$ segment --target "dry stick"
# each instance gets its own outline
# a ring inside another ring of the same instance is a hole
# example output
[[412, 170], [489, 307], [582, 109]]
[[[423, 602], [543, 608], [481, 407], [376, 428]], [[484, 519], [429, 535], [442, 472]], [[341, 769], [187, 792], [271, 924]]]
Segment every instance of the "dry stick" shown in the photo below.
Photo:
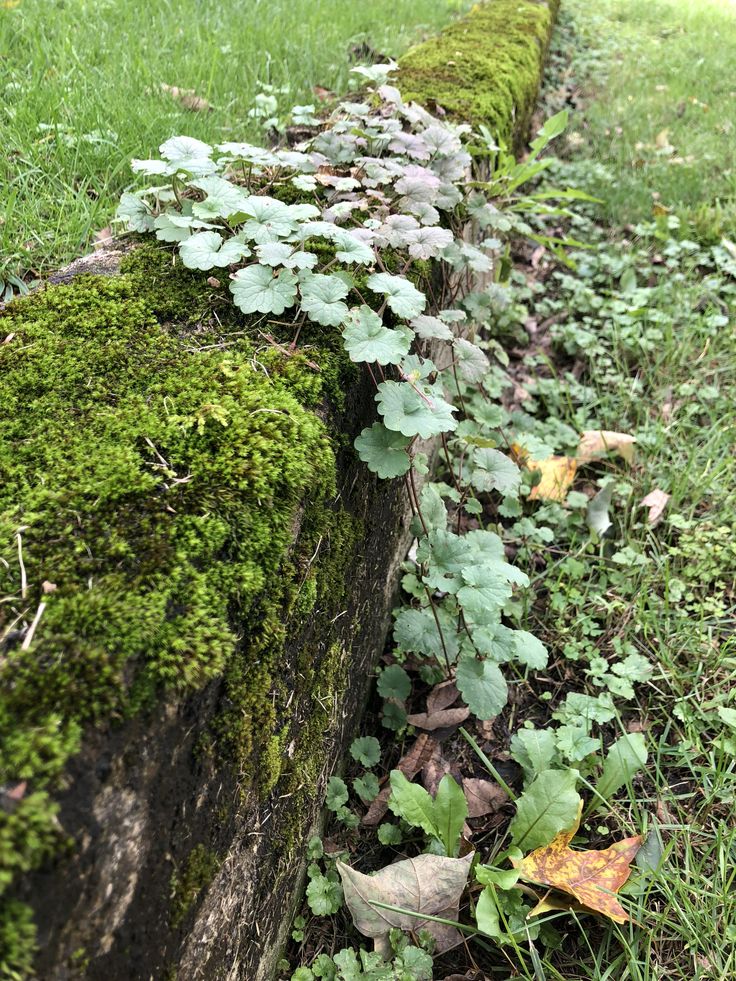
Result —
[[27, 589], [27, 577], [23, 559], [22, 548], [22, 540], [21, 531], [25, 530], [25, 527], [20, 527], [16, 533], [18, 556], [21, 578], [21, 598], [25, 600]]
[[46, 602], [42, 601], [39, 605], [33, 620], [28, 630], [21, 646], [22, 651], [28, 650], [32, 642], [34, 634], [46, 607]]

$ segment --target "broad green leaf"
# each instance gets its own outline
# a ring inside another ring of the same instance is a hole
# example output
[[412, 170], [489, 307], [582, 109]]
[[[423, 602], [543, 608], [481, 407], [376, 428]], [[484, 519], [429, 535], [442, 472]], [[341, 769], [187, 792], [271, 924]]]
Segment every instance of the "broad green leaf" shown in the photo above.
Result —
[[426, 297], [405, 278], [384, 273], [376, 273], [368, 277], [366, 284], [371, 291], [386, 295], [388, 306], [397, 316], [409, 319], [417, 316], [422, 313], [426, 304]]
[[192, 137], [184, 136], [174, 136], [159, 146], [160, 155], [171, 162], [191, 157], [198, 158], [206, 158], [212, 156], [213, 148], [209, 145]]
[[326, 916], [335, 914], [341, 908], [343, 893], [340, 884], [329, 879], [323, 875], [317, 875], [312, 878], [307, 886], [306, 893], [308, 904], [313, 914], [317, 916]]
[[511, 739], [510, 748], [512, 757], [520, 764], [529, 777], [549, 768], [550, 764], [557, 758], [557, 748], [554, 729], [532, 729], [520, 728]]
[[623, 735], [611, 746], [605, 759], [600, 777], [595, 786], [598, 795], [607, 801], [620, 789], [630, 783], [636, 773], [646, 765], [648, 756], [644, 735], [640, 733], [632, 733]]
[[245, 313], [255, 312], [281, 314], [286, 309], [294, 305], [296, 299], [297, 285], [297, 278], [290, 270], [283, 270], [275, 276], [271, 269], [260, 265], [253, 264], [236, 272], [230, 284], [230, 289], [233, 295], [236, 306]]
[[[426, 657], [434, 657], [444, 663], [444, 652], [436, 621], [431, 611], [425, 608], [420, 610], [414, 609], [402, 609], [397, 613], [394, 628], [394, 640], [401, 651], [421, 654]], [[456, 622], [441, 609], [437, 611], [448, 656], [452, 662], [457, 656], [459, 648]]]
[[532, 634], [523, 630], [514, 630], [514, 640], [517, 659], [524, 665], [534, 670], [541, 670], [547, 665], [549, 656], [545, 645]]
[[[482, 865], [477, 865], [475, 869], [476, 880], [483, 885], [495, 885], [500, 889], [505, 891], [514, 887], [519, 879], [519, 872], [515, 869], [507, 870], [503, 870]], [[521, 852], [518, 857], [521, 858]]]
[[479, 660], [473, 657], [463, 657], [458, 664], [456, 671], [456, 685], [471, 712], [484, 722], [498, 716], [508, 701], [508, 690], [506, 681], [498, 665], [490, 660]]
[[318, 260], [317, 256], [311, 252], [295, 251], [291, 245], [280, 242], [268, 242], [256, 247], [256, 253], [261, 264], [273, 267], [282, 266], [289, 269], [312, 269]]
[[350, 310], [343, 333], [345, 348], [351, 360], [355, 362], [376, 362], [381, 365], [399, 364], [409, 351], [411, 337], [405, 332], [385, 327], [380, 317], [365, 304]]
[[243, 226], [242, 231], [245, 237], [254, 241], [258, 244], [264, 244], [288, 237], [297, 228], [298, 223], [288, 206], [278, 200], [267, 196], [251, 195], [244, 203], [242, 210], [245, 214], [250, 216]]
[[116, 214], [117, 219], [127, 222], [127, 230], [143, 233], [150, 232], [154, 226], [154, 218], [145, 202], [139, 196], [126, 192], [121, 195]]
[[532, 783], [516, 801], [517, 812], [510, 825], [509, 830], [514, 844], [525, 852], [544, 846], [550, 843], [559, 832], [573, 826], [577, 818], [581, 799], [575, 790], [579, 774], [575, 769], [563, 770], [548, 769], [539, 773]]
[[600, 740], [590, 736], [586, 728], [572, 725], [562, 725], [555, 731], [555, 735], [558, 749], [562, 757], [570, 763], [576, 764], [600, 749]]
[[331, 776], [328, 782], [325, 801], [326, 806], [332, 811], [336, 811], [347, 803], [349, 796], [348, 788], [343, 780], [336, 776]]
[[225, 241], [218, 232], [210, 231], [202, 231], [192, 235], [180, 244], [179, 252], [185, 266], [190, 269], [205, 271], [215, 267], [223, 268], [235, 263], [245, 256], [249, 255], [250, 251], [246, 245], [232, 238]]
[[354, 779], [353, 786], [355, 791], [364, 803], [369, 803], [375, 799], [378, 795], [380, 788], [378, 779], [375, 774], [371, 772], [367, 772], [362, 777]]
[[607, 693], [602, 693], [597, 696], [590, 696], [583, 693], [571, 692], [566, 696], [564, 703], [554, 712], [553, 717], [562, 723], [581, 726], [585, 726], [588, 732], [592, 722], [602, 724], [615, 718], [616, 712], [611, 696]]
[[406, 671], [399, 664], [393, 664], [383, 669], [378, 677], [377, 686], [378, 692], [382, 698], [394, 698], [402, 701], [409, 697], [411, 690], [411, 681]]
[[206, 196], [205, 201], [192, 203], [192, 211], [197, 217], [205, 219], [220, 217], [226, 219], [242, 211], [243, 207], [249, 196], [244, 189], [217, 175], [210, 175], [191, 181], [192, 186], [204, 192]]
[[333, 238], [337, 249], [335, 254], [337, 259], [347, 264], [355, 264], [372, 265], [375, 261], [375, 255], [372, 248], [364, 242], [347, 232], [342, 231]]
[[491, 886], [486, 886], [477, 900], [475, 912], [478, 929], [491, 938], [498, 939], [502, 938], [504, 932], [501, 927], [498, 907], [495, 898], [495, 891]]
[[391, 794], [388, 804], [391, 811], [412, 826], [421, 828], [430, 837], [440, 838], [436, 817], [435, 803], [430, 795], [421, 785], [410, 782], [400, 770], [392, 770], [390, 776]]
[[333, 275], [311, 274], [300, 284], [301, 302], [301, 309], [308, 314], [311, 320], [324, 326], [338, 326], [345, 322], [349, 312], [346, 304], [342, 302], [348, 294], [349, 289], [343, 280]]
[[463, 338], [458, 338], [452, 344], [459, 373], [465, 380], [471, 383], [477, 383], [483, 380], [488, 373], [490, 366], [489, 360], [485, 354], [478, 346]]
[[[213, 230], [215, 226], [206, 222], [196, 219], [191, 216], [182, 215], [175, 212], [165, 212], [156, 217], [154, 223], [157, 239], [169, 243], [182, 242], [189, 238], [194, 231], [203, 230]], [[247, 250], [244, 255], [248, 254]]]
[[373, 472], [383, 479], [399, 477], [408, 472], [411, 462], [406, 450], [410, 442], [409, 438], [388, 429], [381, 422], [376, 422], [369, 428], [364, 429], [355, 440], [354, 444], [360, 458], [368, 467]]
[[399, 826], [388, 822], [384, 822], [377, 828], [377, 836], [382, 845], [397, 845], [401, 843], [403, 839], [403, 835]]
[[357, 738], [353, 741], [350, 747], [350, 751], [352, 758], [366, 767], [374, 767], [380, 760], [380, 743], [374, 736], [366, 736]]
[[457, 854], [460, 839], [465, 821], [468, 815], [468, 807], [464, 792], [450, 775], [446, 774], [440, 782], [434, 801], [434, 820], [438, 835], [445, 849], [446, 854], [451, 857]]
[[452, 330], [443, 321], [436, 317], [427, 315], [420, 315], [410, 321], [410, 326], [421, 339], [438, 339], [451, 341], [454, 337]]
[[473, 487], [481, 493], [496, 490], [504, 496], [516, 495], [519, 489], [521, 477], [519, 468], [513, 460], [501, 451], [491, 448], [475, 447], [472, 454], [473, 468], [470, 480]]
[[451, 414], [457, 410], [431, 389], [431, 394], [420, 393], [407, 382], [386, 381], [380, 384], [375, 398], [378, 403], [378, 411], [382, 415], [387, 428], [401, 433], [406, 436], [419, 436], [424, 439], [455, 429], [457, 422]]

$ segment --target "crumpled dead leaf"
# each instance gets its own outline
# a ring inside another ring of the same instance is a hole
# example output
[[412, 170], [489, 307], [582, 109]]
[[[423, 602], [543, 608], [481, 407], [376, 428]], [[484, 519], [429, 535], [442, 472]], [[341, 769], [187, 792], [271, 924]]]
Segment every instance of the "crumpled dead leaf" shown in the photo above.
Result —
[[[360, 933], [375, 940], [377, 949], [383, 949], [392, 928], [415, 932], [425, 928], [435, 937], [437, 954], [446, 951], [462, 942], [462, 934], [454, 927], [423, 919], [421, 914], [458, 920], [460, 898], [465, 888], [473, 853], [458, 859], [426, 854], [400, 861], [381, 870], [373, 875], [366, 875], [338, 861], [336, 866], [342, 882], [345, 900], [355, 925]], [[405, 913], [375, 907], [376, 902], [409, 911]]]
[[407, 719], [408, 723], [423, 730], [431, 731], [459, 726], [468, 718], [470, 710], [466, 707], [436, 711], [431, 713], [420, 713], [409, 715]]
[[576, 455], [578, 463], [587, 463], [610, 452], [617, 452], [626, 462], [631, 463], [634, 455], [634, 445], [637, 439], [630, 434], [611, 431], [591, 431], [583, 431], [580, 438]]
[[431, 714], [451, 707], [460, 695], [453, 681], [445, 681], [435, 686], [427, 697], [427, 712]]
[[[621, 840], [604, 850], [573, 850], [568, 847], [578, 830], [582, 803], [577, 819], [571, 828], [559, 833], [550, 844], [536, 849], [521, 860], [510, 860], [524, 880], [550, 887], [571, 896], [587, 911], [602, 914], [619, 923], [627, 922], [630, 918], [615, 896], [631, 873], [630, 865], [644, 840], [640, 835]], [[535, 915], [553, 908], [580, 908], [545, 896], [529, 915]]]
[[196, 94], [195, 90], [191, 89], [184, 89], [176, 86], [172, 86], [165, 83], [161, 83], [161, 89], [170, 95], [180, 103], [183, 107], [192, 111], [211, 111], [213, 107], [207, 100]]
[[649, 493], [641, 500], [640, 505], [649, 508], [648, 519], [649, 524], [653, 526], [660, 522], [665, 508], [670, 499], [670, 495], [660, 489], [656, 488]]
[[564, 501], [576, 475], [577, 467], [577, 459], [570, 457], [562, 457], [554, 456], [542, 461], [527, 460], [526, 465], [528, 469], [539, 471], [541, 475], [541, 481], [533, 487], [529, 495], [529, 500], [542, 499], [557, 501]]
[[468, 806], [468, 817], [475, 818], [498, 811], [508, 800], [507, 794], [496, 784], [488, 780], [473, 778], [464, 778], [462, 784]]

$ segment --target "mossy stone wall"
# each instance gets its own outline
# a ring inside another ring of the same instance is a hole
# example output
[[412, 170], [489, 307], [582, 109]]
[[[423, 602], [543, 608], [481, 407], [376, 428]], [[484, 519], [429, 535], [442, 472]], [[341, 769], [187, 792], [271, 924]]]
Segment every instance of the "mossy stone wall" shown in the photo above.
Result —
[[[351, 439], [374, 415], [371, 386], [345, 357], [335, 330], [311, 326], [292, 353], [288, 327], [236, 313], [224, 284], [181, 268], [164, 247], [143, 243], [80, 260], [41, 291], [0, 311], [0, 572], [0, 823], [0, 977], [83, 978], [270, 978], [299, 882], [301, 844], [318, 817], [321, 790], [351, 737], [387, 630], [397, 570], [408, 541], [408, 514], [400, 485], [376, 481], [354, 458]], [[515, 141], [528, 124], [556, 2], [492, 0], [409, 54], [401, 67], [404, 93]]]

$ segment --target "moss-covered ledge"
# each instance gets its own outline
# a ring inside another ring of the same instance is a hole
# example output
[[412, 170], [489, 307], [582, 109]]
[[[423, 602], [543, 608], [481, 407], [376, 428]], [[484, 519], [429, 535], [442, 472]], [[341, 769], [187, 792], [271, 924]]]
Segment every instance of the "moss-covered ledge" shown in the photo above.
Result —
[[[400, 488], [374, 479], [355, 461], [351, 438], [374, 417], [370, 385], [343, 356], [337, 331], [313, 326], [302, 332], [298, 352], [289, 349], [289, 326], [235, 312], [225, 283], [181, 268], [166, 248], [146, 244], [81, 260], [34, 295], [0, 310], [0, 759], [0, 976], [66, 978], [241, 978], [264, 981], [273, 974], [299, 879], [300, 845], [317, 818], [322, 789], [351, 737], [388, 624], [396, 571], [408, 543], [408, 515]], [[475, 30], [480, 18], [507, 3], [491, 0], [449, 29], [461, 61], [475, 65], [497, 52], [497, 71], [468, 74], [454, 104], [444, 89], [438, 105], [508, 138], [528, 126], [532, 79], [538, 83], [551, 5], [519, 0], [513, 9], [526, 12], [537, 66], [519, 89], [500, 82], [521, 66], [519, 45], [504, 46], [502, 24], [491, 34]], [[417, 82], [423, 47], [407, 55], [399, 85], [434, 106]], [[446, 44], [445, 36], [426, 45], [429, 58]]]
[[401, 89], [404, 98], [417, 101], [436, 111], [444, 111], [456, 120], [488, 128], [495, 139], [519, 150], [527, 136], [539, 89], [546, 52], [560, 0], [484, 0], [473, 7], [468, 15], [452, 24], [435, 38], [414, 47], [401, 60]]

